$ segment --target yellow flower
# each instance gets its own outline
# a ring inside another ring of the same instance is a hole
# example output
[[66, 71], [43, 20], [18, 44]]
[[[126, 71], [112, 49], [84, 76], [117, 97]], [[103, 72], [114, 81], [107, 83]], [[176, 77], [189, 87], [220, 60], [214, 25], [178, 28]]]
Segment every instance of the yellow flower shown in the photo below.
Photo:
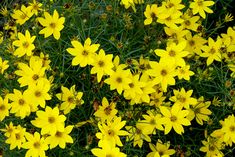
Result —
[[127, 8], [132, 7], [133, 11], [136, 12], [136, 10], [134, 0], [121, 0], [120, 3], [122, 5], [124, 5], [125, 9], [129, 9]]
[[144, 25], [148, 25], [152, 23], [154, 20], [155, 22], [158, 14], [158, 9], [157, 4], [152, 4], [150, 7], [149, 3], [146, 7], [146, 9], [144, 13], [144, 14], [146, 18], [144, 22]]
[[186, 34], [186, 37], [187, 45], [185, 49], [187, 51], [190, 53], [188, 56], [189, 57], [193, 56], [195, 52], [197, 55], [201, 55], [202, 51], [202, 47], [203, 47], [206, 42], [207, 44], [207, 40], [206, 40], [202, 37], [196, 34], [197, 35], [192, 36], [192, 35], [191, 31], [190, 33]]
[[114, 102], [112, 102], [109, 104], [108, 100], [104, 97], [103, 96], [102, 102], [102, 106], [100, 105], [98, 109], [94, 114], [95, 116], [100, 118], [102, 123], [103, 122], [106, 120], [111, 121], [116, 115], [118, 111], [115, 109], [116, 105]]
[[71, 41], [72, 44], [74, 48], [70, 48], [66, 49], [72, 56], [75, 56], [72, 61], [72, 65], [75, 66], [79, 64], [81, 67], [85, 67], [86, 65], [90, 65], [94, 62], [96, 54], [95, 52], [97, 51], [100, 45], [98, 44], [91, 44], [91, 39], [89, 38], [88, 37], [85, 41], [84, 46], [79, 42], [74, 40], [75, 41]]
[[213, 13], [213, 11], [208, 7], [214, 5], [215, 3], [214, 1], [198, 0], [194, 0], [194, 2], [191, 2], [189, 7], [192, 8], [193, 14], [194, 15], [198, 13], [199, 13], [200, 16], [205, 19], [206, 17], [206, 16], [205, 12], [209, 13]]
[[107, 142], [103, 142], [102, 147], [101, 145], [102, 149], [100, 148], [94, 148], [91, 150], [92, 154], [96, 156], [97, 157], [126, 157], [127, 155], [119, 151], [121, 150], [119, 148], [114, 146], [115, 145], [110, 145], [110, 143], [106, 141]]
[[126, 140], [131, 141], [131, 140], [135, 141], [133, 143], [134, 148], [137, 145], [141, 148], [143, 144], [143, 140], [148, 141], [146, 142], [151, 142], [151, 138], [148, 136], [149, 135], [143, 132], [143, 128], [140, 127], [139, 122], [138, 124], [137, 122], [136, 127], [130, 126], [126, 126], [127, 131], [129, 131], [129, 136], [128, 134], [129, 139]]
[[59, 145], [60, 148], [64, 149], [66, 147], [66, 143], [73, 143], [73, 140], [71, 136], [69, 136], [69, 133], [72, 131], [73, 127], [74, 126], [70, 125], [66, 127], [65, 128], [63, 132], [58, 131], [54, 134], [56, 135], [52, 135], [48, 137], [47, 137], [45, 141], [50, 145], [50, 149], [52, 149]]
[[166, 97], [163, 96], [163, 92], [155, 92], [151, 94], [150, 98], [151, 100], [149, 104], [151, 106], [159, 107], [163, 104], [163, 100], [164, 101]]
[[223, 149], [222, 145], [223, 144], [216, 139], [217, 138], [208, 137], [206, 142], [205, 140], [203, 141], [202, 142], [204, 146], [201, 147], [200, 150], [201, 151], [206, 153], [206, 157], [222, 157], [225, 155], [219, 150]]
[[207, 57], [207, 66], [209, 66], [214, 60], [219, 61], [223, 60], [222, 59], [222, 56], [220, 51], [221, 45], [222, 47], [222, 42], [221, 38], [218, 37], [216, 41], [215, 41], [211, 38], [209, 36], [208, 42], [208, 46], [204, 46], [203, 45], [202, 50], [205, 52], [200, 55], [202, 57]]
[[64, 27], [65, 18], [64, 17], [60, 17], [59, 19], [59, 15], [57, 11], [55, 10], [54, 9], [53, 16], [51, 16], [48, 12], [44, 12], [44, 14], [45, 18], [39, 17], [41, 18], [38, 18], [39, 23], [44, 27], [46, 27], [40, 31], [39, 34], [44, 34], [45, 39], [46, 38], [53, 34], [54, 37], [57, 41], [60, 37], [60, 32]]
[[231, 140], [235, 145], [235, 118], [233, 114], [231, 115], [230, 115], [226, 118], [225, 118], [223, 122], [220, 123], [222, 123], [222, 127], [221, 130], [224, 134], [224, 136], [223, 141], [227, 143], [227, 142]]
[[190, 90], [186, 92], [184, 88], [181, 88], [180, 92], [179, 90], [173, 90], [174, 96], [170, 97], [170, 100], [174, 102], [175, 104], [176, 106], [176, 104], [187, 109], [189, 109], [189, 105], [195, 105], [197, 103], [197, 99], [191, 97], [191, 96], [193, 92], [193, 90]]
[[41, 138], [39, 133], [37, 132], [36, 131], [33, 135], [29, 133], [26, 133], [25, 136], [27, 140], [27, 142], [23, 143], [22, 146], [24, 149], [28, 149], [25, 155], [25, 157], [46, 157], [45, 152], [47, 149], [48, 151], [48, 145], [43, 137]]
[[9, 65], [8, 66], [8, 61], [6, 60], [3, 61], [1, 57], [0, 58], [0, 74], [3, 74], [6, 69], [8, 69]]
[[142, 88], [146, 85], [145, 83], [139, 80], [139, 76], [140, 78], [139, 74], [135, 74], [137, 75], [132, 76], [134, 75], [130, 75], [131, 82], [129, 83], [129, 87], [131, 88], [124, 90], [124, 97], [127, 99], [133, 99], [137, 96], [135, 95], [139, 95], [143, 94]]
[[117, 89], [118, 93], [121, 94], [123, 90], [129, 89], [130, 87], [129, 88], [129, 83], [131, 83], [131, 80], [129, 76], [131, 75], [130, 70], [123, 70], [121, 67], [119, 68], [110, 75], [110, 77], [105, 80], [105, 84], [106, 83], [110, 85], [110, 89], [112, 90]]
[[9, 105], [8, 101], [8, 97], [7, 96], [3, 99], [0, 95], [0, 121], [4, 121], [2, 120], [7, 116], [9, 116], [10, 103]]
[[25, 36], [21, 33], [19, 31], [18, 35], [18, 39], [20, 40], [15, 40], [13, 43], [14, 46], [19, 47], [14, 51], [14, 55], [19, 56], [17, 57], [21, 57], [25, 55], [26, 54], [27, 56], [31, 56], [33, 52], [32, 52], [35, 48], [34, 44], [33, 43], [36, 37], [37, 36], [32, 36], [31, 38], [30, 32], [27, 30], [26, 29]]
[[37, 60], [35, 57], [31, 57], [29, 63], [29, 67], [27, 64], [23, 63], [19, 63], [18, 66], [19, 70], [16, 70], [15, 73], [16, 75], [21, 76], [18, 80], [18, 83], [19, 81], [21, 87], [29, 85], [35, 84], [39, 81], [41, 80], [45, 80], [45, 72], [46, 68], [44, 67], [42, 67], [42, 62], [41, 60]]
[[150, 61], [150, 65], [152, 69], [148, 70], [147, 72], [150, 76], [154, 76], [154, 80], [152, 81], [156, 84], [158, 84], [160, 83], [163, 90], [165, 93], [167, 90], [167, 85], [175, 85], [175, 81], [174, 77], [176, 76], [175, 67], [175, 66], [171, 64], [167, 64], [162, 62], [157, 63], [159, 62], [152, 61], [151, 63]]
[[232, 18], [234, 18], [232, 14], [230, 13], [228, 13], [225, 15], [224, 22], [229, 22], [235, 20]]
[[47, 134], [54, 135], [59, 131], [60, 132], [64, 132], [65, 128], [64, 127], [64, 123], [66, 119], [67, 118], [63, 115], [59, 115], [59, 111], [58, 107], [56, 107], [52, 109], [51, 107], [47, 106], [45, 110], [45, 111], [40, 110], [36, 112], [37, 117], [36, 119], [31, 121], [31, 123], [35, 126], [39, 128], [41, 128], [41, 134], [43, 135]]
[[25, 118], [25, 117], [30, 115], [31, 111], [31, 105], [26, 94], [25, 95], [25, 91], [22, 95], [22, 92], [16, 89], [14, 89], [14, 94], [9, 94], [9, 98], [12, 102], [11, 103], [12, 107], [10, 112], [13, 113], [17, 114], [15, 115], [21, 117], [21, 119]]
[[75, 87], [75, 85], [74, 85], [69, 89], [63, 86], [61, 86], [62, 93], [60, 93], [56, 94], [56, 97], [60, 100], [64, 102], [60, 105], [60, 110], [63, 110], [64, 114], [68, 114], [70, 111], [76, 107], [76, 105], [81, 105], [85, 102], [80, 98], [82, 98], [83, 92], [76, 92]]
[[164, 29], [165, 33], [170, 37], [167, 40], [167, 45], [171, 45], [173, 43], [178, 44], [184, 42], [185, 42], [185, 35], [189, 33], [189, 31], [184, 29], [181, 25], [180, 27], [170, 28], [172, 27], [164, 27]]
[[50, 89], [51, 85], [49, 81], [45, 79], [46, 80], [40, 80], [36, 83], [38, 84], [31, 84], [25, 92], [26, 96], [28, 97], [28, 101], [32, 103], [32, 106], [33, 104], [35, 109], [39, 104], [42, 108], [45, 108], [46, 102], [46, 100], [50, 100], [51, 98], [51, 97], [48, 93]]
[[190, 71], [190, 65], [186, 65], [182, 67], [178, 67], [176, 71], [177, 71], [177, 75], [179, 79], [184, 79], [188, 81], [190, 80], [190, 76], [194, 75], [194, 72], [192, 71]]
[[187, 117], [190, 121], [194, 119], [195, 117], [197, 122], [197, 123], [201, 125], [203, 125], [203, 121], [208, 121], [209, 119], [209, 115], [213, 114], [212, 113], [208, 108], [210, 106], [211, 102], [209, 101], [204, 102], [204, 98], [202, 97], [201, 96], [198, 100], [197, 104], [192, 105], [189, 110], [189, 113]]
[[14, 10], [13, 14], [11, 15], [16, 21], [16, 23], [20, 23], [18, 24], [23, 25], [26, 21], [30, 19], [30, 18], [33, 14], [31, 11], [30, 7], [25, 7], [23, 4], [21, 7], [21, 10]]
[[29, 2], [29, 7], [31, 10], [31, 12], [37, 16], [39, 11], [43, 10], [41, 9], [42, 3], [38, 2], [35, 0], [33, 0], [30, 4]]
[[226, 34], [224, 33], [221, 34], [222, 38], [222, 40], [225, 46], [228, 47], [231, 45], [235, 45], [235, 37], [234, 39], [235, 34], [235, 30], [231, 27], [230, 27], [227, 29], [227, 33]]
[[9, 125], [5, 124], [5, 129], [0, 129], [0, 131], [2, 131], [6, 133], [4, 135], [7, 137], [9, 137], [15, 134], [15, 131], [16, 127], [12, 125], [14, 124], [12, 123], [11, 121]]
[[158, 49], [155, 50], [156, 55], [160, 56], [161, 57], [161, 61], [167, 64], [171, 64], [175, 66], [185, 66], [185, 62], [183, 58], [184, 57], [185, 57], [190, 53], [186, 51], [184, 51], [184, 50], [186, 46], [186, 42], [184, 41], [183, 41], [178, 44], [173, 43], [171, 44], [166, 47], [166, 50]]
[[146, 157], [169, 157], [175, 153], [175, 150], [173, 149], [169, 149], [170, 145], [170, 144], [169, 140], [167, 143], [163, 143], [162, 141], [158, 139], [157, 143], [156, 144], [156, 145], [151, 144], [153, 143], [149, 143], [149, 146], [152, 151], [153, 152], [148, 153]]
[[159, 130], [164, 130], [162, 125], [159, 121], [161, 117], [161, 115], [149, 110], [148, 112], [147, 110], [147, 114], [144, 114], [143, 117], [145, 120], [142, 120], [138, 122], [139, 126], [139, 127], [143, 132], [145, 134], [156, 134], [156, 129]]
[[107, 142], [111, 145], [114, 145], [123, 146], [122, 142], [121, 141], [119, 136], [124, 136], [128, 135], [128, 132], [120, 129], [125, 126], [126, 122], [127, 121], [121, 121], [121, 117], [117, 117], [111, 121], [107, 121], [107, 123], [101, 122], [98, 123], [98, 125], [100, 132], [96, 133], [96, 136], [99, 140], [100, 138], [99, 145], [100, 146]]
[[106, 55], [103, 49], [100, 50], [98, 55], [96, 55], [96, 58], [92, 64], [91, 74], [93, 74], [97, 73], [97, 81], [100, 82], [104, 74], [105, 75], [110, 75], [113, 71], [112, 69], [114, 66], [112, 61], [113, 55], [111, 54]]
[[25, 137], [26, 129], [22, 127], [19, 124], [18, 126], [14, 128], [14, 133], [11, 134], [11, 136], [7, 138], [5, 142], [8, 144], [10, 144], [10, 150], [14, 149], [14, 148], [18, 147], [18, 149], [21, 149], [23, 143], [27, 142], [26, 141]]
[[185, 21], [181, 23], [181, 25], [185, 30], [185, 28], [193, 31], [197, 32], [197, 31], [199, 24], [196, 22], [201, 18], [198, 16], [191, 16], [186, 12], [182, 17], [182, 19]]
[[171, 130], [172, 128], [172, 126], [176, 133], [180, 134], [184, 133], [184, 127], [183, 129], [182, 125], [187, 126], [191, 125], [190, 121], [186, 118], [185, 118], [189, 113], [190, 112], [186, 110], [182, 110], [182, 108], [181, 106], [176, 104], [175, 106], [174, 104], [170, 110], [164, 106], [160, 107], [160, 110], [163, 116], [159, 121], [159, 123], [164, 124], [165, 128], [165, 132], [164, 130], [165, 135], [169, 133]]

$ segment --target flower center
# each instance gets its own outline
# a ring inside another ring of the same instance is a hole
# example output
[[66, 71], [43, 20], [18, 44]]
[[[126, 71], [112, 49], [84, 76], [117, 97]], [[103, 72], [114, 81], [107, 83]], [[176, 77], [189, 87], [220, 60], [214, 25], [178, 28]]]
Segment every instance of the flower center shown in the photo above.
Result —
[[56, 25], [54, 22], [50, 23], [49, 26], [53, 29], [55, 29]]
[[40, 147], [40, 142], [35, 142], [33, 145], [35, 149], [39, 149]]
[[38, 80], [39, 79], [39, 75], [35, 74], [34, 74], [32, 78], [34, 81]]
[[130, 83], [129, 86], [130, 88], [134, 88], [134, 84], [132, 83]]
[[190, 26], [191, 24], [192, 23], [188, 20], [186, 20], [184, 21], [185, 25]]
[[0, 111], [4, 111], [6, 108], [4, 104], [0, 105]]
[[35, 93], [34, 93], [36, 97], [41, 97], [42, 93], [39, 91], [35, 91]]
[[110, 136], [114, 136], [114, 131], [112, 130], [108, 130], [108, 135]]
[[24, 19], [28, 16], [24, 13], [22, 13], [20, 16], [21, 19]]
[[175, 116], [171, 116], [170, 120], [173, 122], [175, 122], [177, 119], [177, 117]]
[[213, 54], [217, 51], [213, 48], [212, 47], [209, 53]]
[[55, 122], [55, 118], [53, 117], [49, 117], [48, 120], [49, 123], [54, 123]]
[[98, 64], [101, 68], [102, 67], [105, 65], [103, 61], [99, 61]]
[[17, 140], [20, 140], [20, 136], [21, 137], [19, 133], [16, 133], [15, 136]]
[[109, 106], [105, 108], [104, 111], [106, 115], [109, 115], [110, 114], [112, 110], [111, 106]]
[[57, 137], [62, 137], [63, 133], [62, 135], [62, 132], [57, 131], [55, 135]]
[[169, 52], [169, 56], [174, 57], [176, 55], [175, 51], [171, 50]]
[[229, 128], [231, 132], [235, 132], [235, 126], [233, 125], [231, 126], [229, 127], [231, 128]]
[[155, 119], [151, 119], [150, 122], [151, 125], [156, 125], [156, 123]]
[[141, 130], [137, 128], [136, 130], [136, 134], [142, 134], [142, 131]]
[[25, 49], [27, 49], [29, 47], [29, 43], [26, 41], [24, 42], [22, 43], [24, 44], [22, 44]]
[[200, 0], [197, 2], [198, 6], [202, 6], [203, 5], [203, 1], [201, 0]]
[[194, 40], [190, 40], [189, 43], [190, 46], [194, 46], [195, 45], [195, 41]]
[[26, 102], [22, 99], [18, 99], [20, 100], [18, 102], [20, 106], [23, 106], [25, 103]]
[[88, 51], [84, 50], [82, 53], [83, 56], [87, 56], [88, 55]]
[[69, 96], [67, 100], [69, 103], [73, 103], [74, 102], [74, 98], [71, 96]]
[[118, 82], [116, 83], [122, 83], [122, 78], [121, 77], [117, 77], [116, 81]]
[[162, 76], [166, 76], [167, 74], [167, 72], [164, 68], [162, 71], [161, 69], [161, 74]]

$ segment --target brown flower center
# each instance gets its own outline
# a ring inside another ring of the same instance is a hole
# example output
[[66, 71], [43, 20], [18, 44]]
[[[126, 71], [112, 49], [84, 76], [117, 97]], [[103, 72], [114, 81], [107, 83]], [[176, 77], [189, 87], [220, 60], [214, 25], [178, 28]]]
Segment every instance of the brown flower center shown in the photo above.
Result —
[[42, 93], [39, 91], [35, 91], [35, 93], [34, 93], [36, 97], [41, 97]]
[[117, 77], [116, 81], [118, 82], [116, 83], [122, 83], [122, 78], [121, 77]]
[[18, 102], [20, 106], [23, 106], [25, 103], [26, 102], [22, 99], [18, 99], [20, 100]]
[[164, 68], [162, 71], [161, 69], [161, 74], [162, 76], [166, 76], [167, 74], [167, 72]]
[[53, 117], [48, 117], [48, 122], [50, 123], [54, 123], [55, 122], [55, 118]]
[[49, 26], [53, 29], [55, 29], [56, 25], [54, 22], [50, 23]]
[[177, 119], [177, 117], [175, 116], [171, 116], [170, 120], [173, 122], [175, 122]]
[[35, 149], [40, 149], [40, 145], [41, 147], [40, 142], [35, 142], [33, 145]]

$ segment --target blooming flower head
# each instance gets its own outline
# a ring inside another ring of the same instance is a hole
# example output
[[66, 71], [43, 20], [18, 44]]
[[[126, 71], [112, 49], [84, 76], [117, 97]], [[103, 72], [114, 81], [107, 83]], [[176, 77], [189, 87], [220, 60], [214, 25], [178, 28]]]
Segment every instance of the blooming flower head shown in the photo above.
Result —
[[34, 57], [31, 57], [29, 61], [29, 67], [27, 64], [23, 63], [20, 62], [18, 65], [19, 70], [16, 70], [15, 73], [16, 75], [21, 76], [18, 80], [19, 84], [20, 82], [21, 87], [38, 83], [38, 81], [45, 80], [45, 72], [46, 68], [44, 67], [42, 67], [42, 60], [38, 60]]
[[56, 135], [52, 135], [48, 137], [47, 137], [45, 141], [50, 145], [50, 149], [52, 149], [56, 147], [57, 146], [58, 146], [63, 149], [65, 148], [67, 142], [68, 143], [73, 143], [73, 141], [72, 137], [68, 134], [72, 131], [73, 127], [74, 126], [70, 125], [66, 127], [65, 128], [63, 132], [58, 131], [54, 134]]
[[26, 96], [27, 94], [28, 99], [32, 104], [33, 106], [34, 104], [35, 108], [39, 105], [43, 108], [45, 108], [46, 102], [46, 100], [50, 100], [51, 98], [51, 97], [48, 93], [48, 92], [50, 89], [51, 85], [49, 81], [45, 79], [46, 80], [41, 80], [36, 84], [31, 84], [29, 87], [25, 92]]
[[38, 2], [35, 0], [32, 1], [34, 2], [29, 3], [29, 7], [31, 10], [31, 12], [37, 16], [39, 11], [43, 10], [42, 9], [41, 6], [42, 8], [42, 3]]
[[81, 105], [85, 102], [81, 99], [83, 94], [82, 92], [76, 92], [75, 87], [75, 85], [74, 85], [69, 89], [63, 86], [61, 86], [62, 93], [55, 94], [58, 99], [63, 101], [63, 102], [60, 106], [60, 110], [63, 110], [64, 114], [68, 114], [70, 111], [76, 107], [76, 105]]
[[58, 107], [56, 107], [52, 109], [51, 107], [47, 106], [44, 112], [40, 110], [36, 112], [37, 117], [36, 119], [31, 121], [32, 124], [37, 127], [42, 129], [41, 132], [42, 135], [46, 134], [55, 135], [58, 131], [60, 132], [64, 132], [64, 122], [66, 119], [67, 118], [63, 115], [59, 115], [59, 111]]
[[18, 24], [23, 25], [26, 21], [30, 19], [30, 17], [34, 14], [31, 12], [31, 8], [29, 7], [25, 7], [27, 6], [22, 5], [20, 10], [14, 10], [13, 14], [11, 15], [16, 21], [16, 23], [20, 23]]
[[219, 61], [223, 60], [222, 59], [222, 56], [220, 51], [221, 45], [222, 47], [222, 42], [221, 38], [218, 37], [216, 41], [215, 41], [211, 38], [209, 36], [208, 42], [208, 46], [203, 46], [202, 49], [204, 52], [199, 56], [203, 57], [207, 57], [207, 66], [208, 66], [212, 63], [213, 63], [214, 60]]
[[112, 60], [113, 56], [112, 54], [107, 54], [107, 56], [102, 48], [101, 50], [100, 50], [98, 55], [96, 55], [96, 58], [92, 64], [91, 74], [95, 74], [96, 72], [97, 76], [97, 81], [100, 82], [102, 77], [104, 76], [102, 75], [109, 75], [113, 72], [112, 68], [114, 67]]
[[33, 135], [29, 133], [26, 133], [25, 136], [27, 140], [27, 142], [23, 143], [22, 146], [24, 149], [28, 149], [25, 155], [25, 157], [46, 157], [45, 152], [47, 149], [48, 151], [48, 145], [45, 140], [44, 137], [41, 138], [39, 133], [37, 132], [36, 131]]
[[147, 133], [143, 132], [143, 129], [139, 124], [142, 122], [138, 123], [137, 122], [136, 127], [132, 126], [127, 126], [125, 127], [129, 133], [128, 137], [130, 137], [126, 140], [130, 141], [133, 140], [133, 146], [135, 147], [137, 145], [141, 148], [144, 142], [142, 141], [144, 140], [148, 142], [152, 141], [151, 140], [151, 139], [148, 135]]
[[158, 13], [158, 11], [157, 4], [152, 4], [150, 7], [149, 3], [146, 7], [146, 9], [144, 13], [144, 14], [146, 18], [144, 22], [145, 26], [146, 25], [152, 24], [151, 23], [156, 21]]
[[173, 149], [169, 149], [170, 145], [170, 144], [169, 140], [167, 143], [163, 143], [162, 141], [158, 139], [158, 140], [156, 144], [156, 145], [151, 144], [153, 143], [149, 143], [149, 146], [152, 151], [153, 152], [151, 152], [145, 157], [169, 157], [175, 153], [176, 151]]
[[10, 112], [13, 113], [17, 114], [15, 115], [21, 117], [22, 119], [29, 115], [31, 112], [31, 106], [27, 96], [24, 91], [24, 93], [21, 92], [21, 91], [14, 89], [14, 94], [9, 94], [9, 98], [12, 102], [11, 103], [12, 107]]
[[66, 49], [71, 55], [75, 56], [72, 61], [72, 65], [75, 66], [79, 64], [81, 67], [85, 67], [86, 65], [90, 65], [94, 62], [96, 54], [95, 52], [97, 51], [100, 45], [98, 44], [91, 44], [91, 39], [89, 38], [88, 37], [85, 41], [84, 46], [78, 41], [71, 41], [72, 44], [74, 48], [70, 48]]
[[121, 121], [121, 117], [116, 117], [114, 120], [110, 121], [98, 123], [98, 125], [100, 132], [96, 133], [96, 136], [99, 140], [100, 138], [99, 145], [100, 146], [102, 146], [105, 142], [109, 142], [111, 144], [109, 145], [114, 145], [123, 146], [122, 142], [121, 141], [119, 136], [124, 136], [128, 135], [128, 132], [123, 130], [120, 130], [125, 126], [126, 122], [127, 121]]
[[44, 14], [45, 18], [39, 17], [41, 18], [38, 18], [39, 23], [44, 27], [39, 33], [40, 34], [44, 34], [45, 39], [46, 38], [53, 34], [54, 37], [57, 41], [60, 37], [60, 32], [64, 27], [65, 18], [64, 17], [60, 17], [59, 19], [59, 15], [57, 11], [58, 10], [54, 10], [52, 17], [48, 12], [44, 12]]
[[14, 131], [11, 135], [11, 136], [7, 138], [6, 143], [10, 144], [10, 150], [14, 149], [14, 148], [18, 147], [18, 149], [20, 149], [22, 145], [22, 144], [26, 142], [25, 136], [26, 130], [26, 128], [24, 128], [19, 125], [16, 127], [15, 127]]
[[193, 0], [195, 1], [190, 3], [190, 9], [191, 7], [194, 15], [198, 13], [199, 13], [200, 16], [205, 19], [206, 17], [206, 16], [205, 12], [209, 13], [213, 13], [213, 11], [208, 7], [214, 5], [215, 3], [214, 1], [202, 0]]
[[177, 133], [181, 135], [183, 132], [184, 134], [184, 127], [183, 129], [182, 125], [187, 126], [191, 125], [190, 121], [185, 117], [189, 114], [189, 111], [185, 110], [182, 110], [182, 107], [180, 105], [174, 104], [170, 110], [166, 107], [162, 106], [161, 108], [160, 106], [160, 110], [163, 116], [159, 121], [165, 126], [165, 130], [164, 133], [167, 134], [171, 131], [172, 127], [173, 127], [176, 132]]
[[32, 52], [35, 48], [34, 44], [33, 43], [36, 37], [37, 36], [33, 36], [31, 37], [30, 33], [27, 29], [24, 36], [23, 34], [19, 32], [18, 35], [18, 40], [15, 40], [13, 43], [14, 46], [19, 47], [15, 50], [14, 55], [15, 55], [19, 57], [21, 57], [25, 55], [26, 54], [27, 56], [31, 56], [33, 52]]
[[116, 105], [114, 102], [111, 102], [110, 105], [107, 99], [107, 98], [104, 97], [102, 100], [102, 104], [101, 106], [100, 104], [98, 109], [94, 114], [95, 116], [101, 118], [101, 121], [104, 122], [106, 120], [111, 121], [116, 115], [118, 111], [115, 109]]
[[110, 89], [112, 90], [117, 89], [118, 93], [121, 94], [123, 90], [131, 88], [129, 87], [129, 83], [131, 83], [131, 79], [129, 78], [130, 74], [130, 70], [128, 69], [129, 70], [124, 70], [121, 68], [119, 68], [111, 74], [110, 77], [105, 80], [105, 84], [106, 83], [110, 85]]
[[175, 65], [171, 64], [166, 64], [166, 62], [160, 62], [162, 61], [158, 62], [160, 63], [154, 61], [150, 62], [151, 69], [146, 72], [151, 76], [154, 76], [154, 80], [153, 81], [156, 85], [160, 83], [163, 90], [165, 93], [167, 90], [167, 85], [175, 85], [175, 81], [174, 77], [176, 76]]
[[180, 91], [178, 90], [173, 90], [174, 94], [174, 96], [170, 97], [170, 100], [174, 102], [174, 103], [179, 105], [187, 109], [189, 108], [189, 105], [195, 105], [197, 103], [197, 99], [191, 97], [191, 96], [193, 92], [193, 90], [185, 91], [184, 87], [183, 89], [182, 87]]

